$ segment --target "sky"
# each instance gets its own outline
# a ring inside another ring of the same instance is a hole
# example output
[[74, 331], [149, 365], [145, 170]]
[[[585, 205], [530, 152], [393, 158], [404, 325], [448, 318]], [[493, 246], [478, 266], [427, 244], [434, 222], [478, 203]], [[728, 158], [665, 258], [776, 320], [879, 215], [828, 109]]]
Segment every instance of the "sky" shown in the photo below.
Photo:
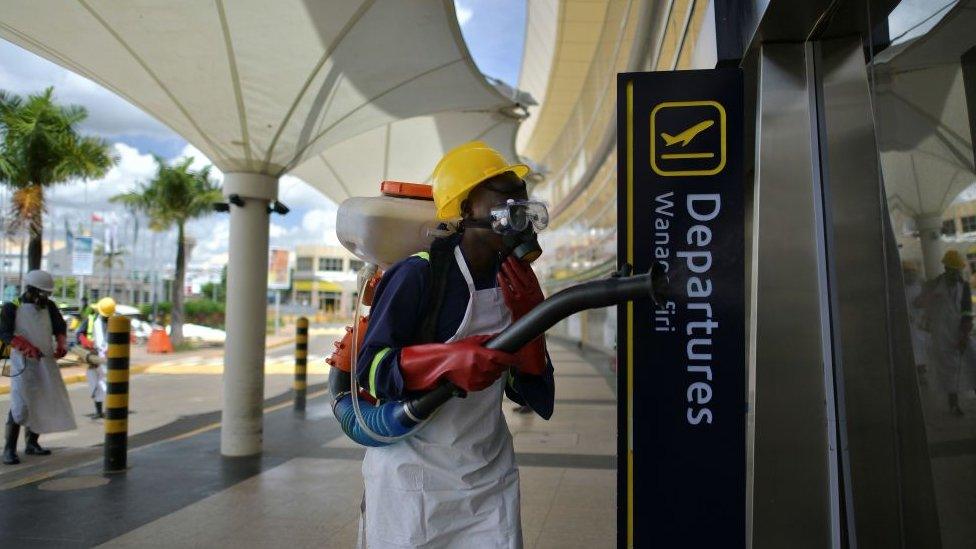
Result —
[[[96, 240], [103, 238], [105, 231], [103, 224], [90, 225], [91, 212], [96, 213], [115, 226], [116, 239], [129, 253], [129, 269], [172, 268], [175, 256], [175, 231], [153, 236], [146, 229], [144, 220], [137, 220], [107, 199], [113, 195], [132, 190], [140, 183], [149, 180], [155, 172], [154, 155], [170, 162], [186, 156], [195, 157], [194, 167], [201, 167], [209, 163], [199, 151], [163, 124], [99, 85], [5, 41], [0, 40], [0, 89], [23, 95], [38, 92], [53, 85], [58, 103], [82, 105], [88, 110], [88, 119], [80, 126], [83, 133], [98, 135], [111, 144], [120, 162], [104, 178], [83, 183], [75, 182], [53, 188], [48, 194], [48, 212], [45, 219], [45, 250], [51, 238], [64, 241], [66, 223], [75, 233], [79, 226], [92, 228]], [[459, 23], [472, 56], [482, 72], [513, 85], [517, 83], [524, 41], [525, 0], [455, 0]], [[271, 245], [293, 248], [296, 244], [338, 244], [334, 231], [337, 206], [299, 178], [286, 175], [280, 179], [279, 199], [293, 210], [286, 216], [272, 215], [270, 229]], [[215, 276], [226, 262], [229, 230], [229, 215], [216, 214], [190, 223], [187, 234], [196, 241], [190, 257], [191, 271], [198, 277]], [[5, 205], [9, 200], [9, 191], [3, 190], [0, 197]], [[222, 174], [214, 169], [214, 176], [222, 180]]]

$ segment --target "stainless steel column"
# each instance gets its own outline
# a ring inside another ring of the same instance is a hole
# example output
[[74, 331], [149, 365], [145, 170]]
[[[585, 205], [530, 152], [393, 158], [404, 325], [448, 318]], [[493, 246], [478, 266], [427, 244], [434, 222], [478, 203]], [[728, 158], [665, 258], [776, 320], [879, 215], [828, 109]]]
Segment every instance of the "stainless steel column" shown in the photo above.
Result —
[[749, 432], [751, 479], [749, 498], [751, 546], [759, 548], [805, 547], [818, 548], [839, 546], [839, 508], [830, 334], [820, 175], [811, 45], [798, 44], [764, 44], [759, 48], [757, 99], [755, 179], [752, 226], [750, 308], [750, 407], [752, 428]]
[[879, 166], [870, 93], [861, 40], [856, 37], [818, 42], [817, 76], [822, 85], [821, 109], [824, 132], [822, 147], [826, 206], [829, 213], [827, 232], [835, 347], [834, 363], [840, 400], [841, 437], [847, 448], [844, 456], [848, 538], [854, 547], [939, 547], [940, 541], [925, 431], [916, 380], [906, 304], [897, 246], [892, 232]]

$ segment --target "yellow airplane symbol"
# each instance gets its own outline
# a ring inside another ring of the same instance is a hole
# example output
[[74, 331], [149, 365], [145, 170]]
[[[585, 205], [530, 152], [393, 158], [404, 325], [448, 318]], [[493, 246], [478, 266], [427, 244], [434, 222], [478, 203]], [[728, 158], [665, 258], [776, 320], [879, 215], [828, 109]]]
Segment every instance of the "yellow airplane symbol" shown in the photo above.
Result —
[[664, 140], [667, 146], [671, 146], [680, 141], [681, 143], [680, 147], [685, 147], [699, 134], [714, 124], [714, 120], [705, 120], [693, 126], [674, 136], [662, 132], [661, 136]]

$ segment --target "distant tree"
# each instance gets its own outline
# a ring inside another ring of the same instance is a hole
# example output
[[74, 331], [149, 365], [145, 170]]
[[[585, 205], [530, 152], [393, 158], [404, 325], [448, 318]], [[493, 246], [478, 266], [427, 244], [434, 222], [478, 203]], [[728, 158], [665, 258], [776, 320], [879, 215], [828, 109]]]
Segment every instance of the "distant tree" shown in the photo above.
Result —
[[63, 294], [66, 299], [72, 300], [77, 298], [78, 286], [77, 278], [73, 277], [68, 278], [62, 277], [55, 278], [55, 289], [53, 294], [56, 298], [60, 299]]
[[123, 267], [125, 263], [125, 258], [126, 250], [122, 247], [116, 246], [113, 241], [108, 249], [102, 245], [95, 246], [94, 253], [95, 258], [95, 263], [106, 268], [108, 273], [107, 282], [106, 296], [114, 298], [114, 280], [113, 276], [114, 270], [118, 267]]
[[165, 231], [175, 226], [177, 230], [176, 270], [172, 290], [172, 307], [170, 336], [174, 345], [182, 344], [183, 340], [182, 330], [184, 314], [184, 291], [186, 272], [186, 243], [185, 225], [189, 220], [205, 216], [213, 212], [212, 205], [221, 199], [221, 193], [218, 185], [210, 175], [212, 167], [208, 165], [200, 170], [191, 170], [192, 157], [185, 158], [173, 165], [168, 165], [161, 159], [156, 157], [157, 172], [149, 182], [140, 184], [137, 190], [113, 196], [110, 201], [124, 205], [132, 210], [144, 212], [149, 219], [150, 230]]
[[98, 138], [80, 135], [76, 126], [88, 117], [84, 107], [74, 105], [60, 106], [53, 99], [53, 88], [49, 87], [43, 93], [28, 96], [26, 100], [17, 95], [0, 90], [0, 181], [13, 189], [11, 204], [12, 216], [8, 230], [16, 231], [26, 227], [29, 233], [28, 264], [30, 269], [40, 269], [43, 252], [43, 216], [45, 212], [45, 188], [79, 179], [85, 180], [102, 177], [118, 162], [117, 157], [111, 153], [108, 143]]
[[201, 294], [205, 299], [209, 299], [223, 303], [226, 298], [227, 267], [226, 265], [222, 268], [219, 282], [208, 282], [201, 285]]

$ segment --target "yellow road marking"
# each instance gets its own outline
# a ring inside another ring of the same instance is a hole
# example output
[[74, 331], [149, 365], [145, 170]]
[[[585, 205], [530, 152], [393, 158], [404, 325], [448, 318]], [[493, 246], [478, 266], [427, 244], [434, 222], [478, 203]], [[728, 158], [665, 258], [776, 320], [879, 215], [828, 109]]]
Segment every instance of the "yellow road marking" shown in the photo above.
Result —
[[[167, 374], [195, 374], [218, 375], [223, 374], [223, 367], [221, 363], [215, 367], [204, 365], [187, 365], [183, 363], [185, 359], [176, 359], [159, 362], [130, 365], [129, 371], [130, 375], [140, 373]], [[288, 364], [278, 365], [277, 360], [266, 363], [265, 374], [293, 374], [293, 357], [281, 357]], [[309, 335], [345, 335], [345, 328], [310, 328]], [[307, 372], [313, 375], [327, 375], [329, 371], [328, 365], [323, 362], [316, 361], [316, 363], [309, 364]], [[83, 373], [61, 376], [66, 385], [87, 381], [87, 376]], [[266, 345], [266, 350], [274, 349], [296, 343], [295, 337], [291, 337], [281, 341]], [[0, 395], [9, 394], [11, 385], [1, 385], [0, 390]], [[108, 382], [125, 381], [121, 379], [114, 380], [108, 378]]]

